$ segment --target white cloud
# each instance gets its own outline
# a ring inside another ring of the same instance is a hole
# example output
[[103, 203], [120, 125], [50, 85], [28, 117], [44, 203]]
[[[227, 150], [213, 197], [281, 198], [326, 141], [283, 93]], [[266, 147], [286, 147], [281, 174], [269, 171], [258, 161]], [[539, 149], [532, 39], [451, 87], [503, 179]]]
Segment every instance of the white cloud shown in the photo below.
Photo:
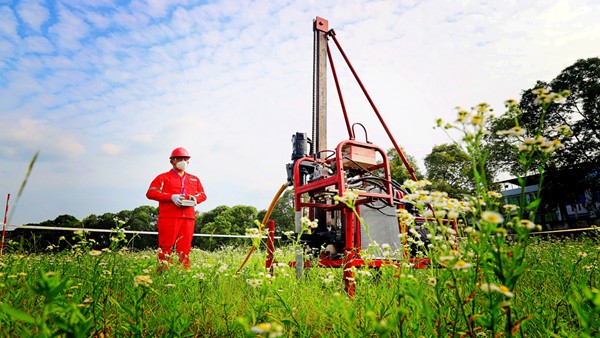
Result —
[[17, 7], [18, 13], [21, 19], [32, 29], [38, 32], [40, 32], [42, 25], [48, 20], [50, 16], [49, 11], [40, 1], [33, 1], [25, 0], [21, 1]]
[[100, 147], [101, 151], [105, 154], [110, 156], [114, 156], [122, 154], [127, 149], [122, 146], [114, 144], [102, 144]]
[[133, 29], [144, 26], [148, 23], [148, 18], [145, 14], [141, 13], [133, 13], [120, 7], [117, 11], [115, 15], [113, 16], [114, 24], [123, 27], [127, 29]]
[[48, 39], [42, 36], [29, 36], [31, 37], [26, 37], [23, 41], [25, 52], [30, 53], [49, 53], [55, 50], [53, 46]]
[[58, 126], [50, 125], [47, 121], [37, 120], [29, 118], [22, 118], [15, 124], [3, 119], [2, 125], [7, 126], [0, 135], [0, 140], [4, 144], [5, 154], [10, 155], [28, 153], [37, 149], [42, 149], [45, 157], [60, 159], [73, 159], [85, 154], [85, 148], [77, 139], [75, 133], [69, 132], [64, 130]]
[[[1, 54], [6, 56], [12, 54], [13, 50], [15, 49], [14, 44], [8, 41], [4, 40], [0, 40], [0, 54]], [[4, 60], [0, 60], [0, 69], [5, 69], [7, 66], [7, 62]]]
[[[160, 18], [164, 17], [167, 13], [167, 8], [171, 5], [172, 1], [162, 0], [148, 0], [139, 2], [139, 9], [145, 13], [149, 16], [153, 18]], [[134, 8], [138, 6], [134, 6]]]
[[61, 47], [65, 49], [65, 51], [75, 51], [82, 48], [81, 41], [88, 33], [89, 27], [81, 17], [64, 6], [59, 4], [58, 7], [58, 22], [52, 25], [48, 30], [52, 38], [56, 39], [57, 44]]
[[108, 29], [109, 28], [111, 24], [110, 19], [109, 17], [100, 13], [93, 12], [91, 11], [87, 11], [85, 17], [86, 22], [90, 23], [96, 28], [102, 30]]
[[0, 9], [0, 37], [10, 40], [14, 40], [17, 35], [16, 32], [18, 23], [16, 18], [13, 12], [10, 7], [6, 6], [2, 6]]
[[[10, 96], [10, 93], [13, 93], [13, 97], [12, 99], [19, 101], [25, 100], [25, 99], [33, 94], [42, 90], [42, 87], [38, 81], [34, 74], [28, 73], [24, 68], [23, 70], [11, 71], [7, 71], [5, 74], [10, 77], [11, 81], [8, 82], [7, 90], [0, 95], [4, 96], [5, 95]], [[15, 94], [19, 94], [16, 97]], [[3, 101], [4, 104], [7, 101]]]
[[131, 138], [132, 141], [143, 143], [147, 143], [145, 144], [151, 143], [153, 139], [153, 135], [149, 134], [139, 134], [137, 135], [133, 135]]
[[3, 157], [8, 157], [6, 158], [14, 157], [16, 154], [17, 156], [17, 149], [13, 147], [5, 145], [0, 145], [0, 153], [1, 153]]
[[172, 15], [172, 19], [173, 25], [174, 30], [181, 34], [187, 34], [191, 33], [192, 29], [193, 29], [194, 23], [189, 11], [182, 8], [178, 6], [174, 11]]

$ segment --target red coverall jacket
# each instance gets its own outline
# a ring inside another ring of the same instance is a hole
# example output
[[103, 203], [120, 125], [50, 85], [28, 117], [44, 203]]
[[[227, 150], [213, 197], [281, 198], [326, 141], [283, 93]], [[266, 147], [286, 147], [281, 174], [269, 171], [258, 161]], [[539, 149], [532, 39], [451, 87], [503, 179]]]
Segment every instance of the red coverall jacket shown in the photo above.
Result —
[[151, 183], [146, 195], [150, 199], [155, 200], [159, 202], [159, 218], [168, 217], [195, 218], [195, 212], [194, 207], [188, 206], [178, 207], [171, 199], [172, 194], [183, 194], [187, 200], [191, 196], [195, 197], [198, 204], [206, 200], [206, 196], [202, 185], [198, 177], [187, 173], [181, 176], [174, 170], [170, 170], [157, 176]]

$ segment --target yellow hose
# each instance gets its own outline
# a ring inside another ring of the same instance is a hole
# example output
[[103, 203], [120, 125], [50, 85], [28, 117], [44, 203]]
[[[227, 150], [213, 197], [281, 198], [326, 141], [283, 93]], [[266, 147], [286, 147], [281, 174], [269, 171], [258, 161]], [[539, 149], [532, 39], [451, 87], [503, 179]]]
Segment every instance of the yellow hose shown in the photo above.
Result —
[[[260, 231], [262, 232], [265, 227], [266, 223], [269, 219], [274, 208], [277, 202], [282, 194], [289, 185], [288, 181], [286, 183], [282, 185], [273, 199], [265, 215], [261, 224], [262, 225]], [[244, 260], [236, 272], [236, 274], [242, 269], [250, 257], [254, 250], [255, 250], [256, 247], [253, 243], [253, 245], [246, 256]]]

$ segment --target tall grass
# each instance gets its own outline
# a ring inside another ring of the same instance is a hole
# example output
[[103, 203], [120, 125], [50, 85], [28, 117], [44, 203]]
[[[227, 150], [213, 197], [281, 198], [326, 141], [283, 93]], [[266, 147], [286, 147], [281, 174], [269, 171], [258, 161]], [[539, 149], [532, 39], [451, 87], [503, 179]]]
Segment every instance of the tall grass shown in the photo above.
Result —
[[[460, 298], [456, 295], [472, 288], [461, 273], [445, 280], [442, 274], [449, 269], [410, 270], [389, 266], [378, 271], [366, 270], [356, 274], [356, 294], [351, 300], [343, 292], [342, 269], [309, 269], [301, 279], [295, 278], [295, 271], [286, 264], [277, 264], [273, 275], [264, 274], [264, 251], [254, 255], [239, 275], [234, 274], [247, 249], [230, 247], [216, 252], [192, 251], [193, 266], [188, 271], [175, 266], [161, 274], [156, 274], [156, 253], [152, 251], [133, 253], [125, 251], [79, 251], [37, 255], [8, 254], [3, 258], [0, 268], [0, 337], [33, 336], [107, 337], [192, 336], [205, 337], [262, 336], [339, 337], [391, 336], [462, 336], [472, 329], [477, 336], [492, 336], [481, 317], [474, 315], [465, 318], [463, 312], [488, 314], [490, 302], [503, 294], [477, 293]], [[526, 258], [527, 271], [510, 301], [513, 312], [521, 321], [514, 335], [535, 337], [558, 336], [594, 336], [600, 333], [597, 283], [600, 248], [593, 238], [535, 240]], [[276, 256], [282, 263], [294, 260], [292, 247], [277, 249]], [[498, 313], [500, 323], [506, 320]]]

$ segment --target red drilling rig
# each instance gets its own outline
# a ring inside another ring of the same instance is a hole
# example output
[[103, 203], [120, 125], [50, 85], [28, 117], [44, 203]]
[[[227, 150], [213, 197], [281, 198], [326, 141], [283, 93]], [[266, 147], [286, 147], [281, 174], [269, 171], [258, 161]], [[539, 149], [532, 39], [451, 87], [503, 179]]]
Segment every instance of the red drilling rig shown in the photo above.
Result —
[[[414, 170], [406, 159], [342, 48], [333, 29], [329, 29], [327, 20], [317, 17], [314, 21], [313, 124], [312, 139], [305, 133], [296, 133], [293, 137], [292, 163], [287, 164], [288, 182], [294, 189], [295, 225], [295, 236], [289, 237], [299, 243], [296, 260], [287, 264], [296, 267], [298, 277], [302, 275], [303, 269], [309, 267], [344, 268], [343, 276], [346, 292], [352, 297], [354, 293], [354, 268], [379, 268], [384, 265], [411, 262], [416, 267], [423, 267], [430, 263], [427, 258], [412, 258], [411, 250], [404, 245], [407, 241], [400, 235], [408, 232], [396, 215], [399, 209], [409, 210], [416, 218], [416, 227], [425, 237], [427, 230], [419, 227], [425, 220], [411, 204], [406, 204], [401, 200], [407, 191], [391, 177], [388, 158], [386, 151], [368, 140], [366, 130], [360, 123], [350, 123], [328, 41], [332, 40], [342, 56], [412, 178], [416, 181]], [[331, 151], [327, 147], [327, 102], [326, 81], [328, 63], [332, 71], [349, 139], [340, 142]], [[271, 220], [267, 240], [267, 269], [273, 272], [274, 256], [274, 224]], [[393, 252], [402, 252], [401, 257], [370, 253], [367, 260], [363, 254], [375, 242], [386, 245], [386, 249]], [[364, 130], [365, 141], [356, 140], [355, 129], [358, 125]], [[317, 227], [307, 231], [302, 225], [307, 219]], [[315, 259], [306, 259], [306, 248], [312, 252]], [[342, 202], [351, 198], [352, 206]]]

